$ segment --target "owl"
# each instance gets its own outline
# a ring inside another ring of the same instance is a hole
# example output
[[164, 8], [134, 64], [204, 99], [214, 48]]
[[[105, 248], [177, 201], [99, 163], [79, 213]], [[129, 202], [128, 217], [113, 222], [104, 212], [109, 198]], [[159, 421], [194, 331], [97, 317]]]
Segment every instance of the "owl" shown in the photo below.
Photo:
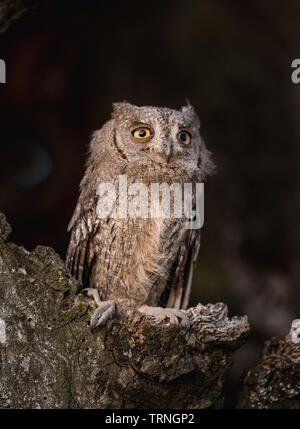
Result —
[[[85, 174], [81, 182], [78, 201], [68, 227], [71, 233], [66, 258], [66, 266], [77, 280], [81, 290], [94, 298], [97, 308], [91, 319], [90, 324], [93, 330], [128, 308], [134, 308], [141, 312], [180, 326], [188, 326], [189, 322], [185, 310], [188, 305], [193, 274], [200, 246], [200, 228], [187, 228], [184, 216], [174, 216], [174, 200], [179, 188], [172, 188], [172, 184], [202, 183], [214, 168], [210, 153], [199, 133], [200, 121], [193, 107], [189, 104], [179, 110], [150, 106], [138, 107], [127, 102], [113, 103], [113, 112], [110, 120], [99, 130], [94, 133], [90, 143]], [[171, 214], [166, 217], [162, 211], [162, 196], [153, 202], [145, 198], [137, 209], [143, 212], [141, 216], [128, 213], [130, 203], [132, 208], [137, 195], [133, 192], [129, 193], [138, 184], [142, 185], [144, 193], [153, 189], [154, 185], [168, 185], [171, 190]], [[108, 198], [110, 187], [104, 195], [100, 189], [103, 184], [108, 184], [116, 190]], [[121, 199], [129, 204], [123, 212], [117, 206]], [[154, 206], [158, 216], [147, 215], [147, 209]], [[126, 180], [127, 189], [121, 188], [120, 179]]]

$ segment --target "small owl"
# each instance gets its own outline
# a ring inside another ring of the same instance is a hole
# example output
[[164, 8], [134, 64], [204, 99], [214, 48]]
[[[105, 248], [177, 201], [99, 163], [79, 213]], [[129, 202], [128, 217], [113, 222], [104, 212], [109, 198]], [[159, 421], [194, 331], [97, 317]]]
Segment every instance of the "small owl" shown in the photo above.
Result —
[[[71, 234], [66, 260], [66, 265], [86, 293], [93, 297], [98, 307], [90, 322], [92, 329], [102, 325], [116, 313], [128, 308], [135, 308], [141, 312], [185, 326], [189, 324], [185, 310], [188, 305], [193, 274], [200, 244], [200, 229], [190, 229], [186, 227], [186, 219], [174, 215], [174, 202], [179, 190], [171, 184], [201, 183], [214, 168], [209, 153], [199, 133], [200, 121], [192, 105], [183, 106], [180, 110], [148, 106], [140, 107], [124, 102], [113, 104], [112, 118], [99, 130], [94, 133], [90, 144], [86, 172], [80, 184], [80, 193], [76, 207], [68, 228]], [[144, 216], [128, 215], [128, 209], [120, 215], [117, 204], [121, 199], [132, 207], [136, 196], [133, 192], [126, 194], [126, 190], [137, 184], [142, 184], [144, 192], [151, 194], [154, 185], [167, 184], [171, 190], [170, 217], [162, 214], [162, 199], [161, 194], [155, 204], [147, 198], [138, 209], [142, 209]], [[109, 184], [117, 189], [109, 201], [107, 192], [104, 196], [99, 190], [102, 184]], [[145, 214], [145, 210], [153, 208], [153, 204], [160, 215], [152, 216]], [[103, 214], [101, 209], [112, 201], [109, 213]], [[120, 190], [120, 177], [126, 180], [127, 188]]]

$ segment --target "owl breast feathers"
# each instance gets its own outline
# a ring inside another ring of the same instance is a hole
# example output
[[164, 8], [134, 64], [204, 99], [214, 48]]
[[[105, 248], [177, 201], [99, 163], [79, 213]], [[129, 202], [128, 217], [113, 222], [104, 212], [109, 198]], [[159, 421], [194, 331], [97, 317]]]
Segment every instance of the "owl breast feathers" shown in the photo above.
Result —
[[[86, 172], [80, 184], [80, 193], [76, 207], [68, 229], [71, 235], [65, 263], [81, 286], [97, 289], [101, 301], [110, 300], [123, 307], [158, 306], [166, 308], [183, 309], [187, 308], [191, 287], [192, 277], [200, 245], [200, 229], [192, 229], [186, 228], [184, 217], [144, 216], [116, 216], [116, 202], [125, 197], [124, 190], [120, 190], [120, 177], [126, 181], [127, 187], [139, 183], [150, 192], [152, 184], [181, 184], [183, 189], [184, 183], [201, 183], [213, 169], [210, 154], [199, 134], [200, 121], [191, 104], [178, 110], [148, 106], [138, 107], [125, 102], [113, 104], [112, 118], [99, 130], [94, 133], [90, 144]], [[110, 201], [102, 199], [98, 186], [104, 183], [114, 186], [116, 190], [115, 198], [110, 214], [100, 215], [101, 209]], [[144, 212], [152, 203], [147, 201], [143, 206], [138, 208]], [[136, 195], [132, 194], [127, 197], [127, 203], [132, 204]], [[177, 188], [170, 193], [175, 198]], [[157, 203], [161, 207], [161, 197]]]

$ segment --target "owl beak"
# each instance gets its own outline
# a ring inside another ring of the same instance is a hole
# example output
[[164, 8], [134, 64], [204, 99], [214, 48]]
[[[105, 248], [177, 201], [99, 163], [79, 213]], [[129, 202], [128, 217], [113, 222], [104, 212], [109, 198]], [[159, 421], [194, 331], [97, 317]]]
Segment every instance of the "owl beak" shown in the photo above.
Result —
[[172, 142], [170, 140], [166, 140], [163, 145], [163, 153], [165, 160], [166, 158], [167, 163], [169, 162], [172, 155], [172, 151], [173, 147], [172, 146]]

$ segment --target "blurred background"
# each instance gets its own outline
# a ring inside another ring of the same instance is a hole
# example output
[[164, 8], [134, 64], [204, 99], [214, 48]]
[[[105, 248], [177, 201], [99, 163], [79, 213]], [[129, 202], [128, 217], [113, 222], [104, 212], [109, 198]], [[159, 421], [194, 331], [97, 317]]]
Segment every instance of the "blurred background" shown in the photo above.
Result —
[[139, 2], [63, 2], [54, 0], [38, 2], [38, 7], [27, 12], [0, 36], [0, 58], [7, 62], [7, 84], [0, 84], [0, 207], [13, 227], [12, 240], [30, 250], [39, 244], [51, 246], [64, 258], [68, 240], [67, 228], [78, 194], [78, 185], [83, 174], [88, 142], [93, 131], [100, 128], [109, 119], [112, 103], [125, 100], [140, 105], [156, 105], [180, 108], [188, 97], [199, 114], [202, 124], [202, 133], [218, 167], [217, 174], [209, 179], [205, 187], [205, 218], [198, 267], [195, 277], [191, 304], [223, 301], [227, 303], [230, 316], [247, 314], [252, 328], [250, 341], [238, 351], [228, 387], [227, 406], [234, 406], [235, 384], [242, 370], [258, 361], [263, 342], [273, 336], [281, 337], [287, 334], [291, 321], [300, 317], [300, 259], [299, 189], [300, 85], [291, 83], [292, 60], [300, 57], [300, 4], [295, 0], [282, 2], [217, 0], [153, 1], [146, 6]]

